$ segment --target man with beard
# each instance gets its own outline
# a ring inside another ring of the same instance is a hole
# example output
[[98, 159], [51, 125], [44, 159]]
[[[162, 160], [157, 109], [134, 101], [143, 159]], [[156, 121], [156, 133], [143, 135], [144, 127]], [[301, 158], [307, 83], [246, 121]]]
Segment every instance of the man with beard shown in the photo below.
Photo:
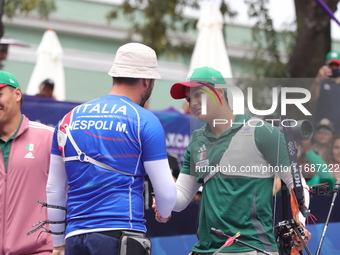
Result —
[[[156, 53], [150, 48], [140, 43], [129, 43], [121, 46], [118, 50], [112, 67], [108, 74], [113, 77], [113, 86], [108, 94], [99, 98], [76, 107], [59, 122], [54, 133], [51, 156], [50, 174], [48, 179], [47, 188], [49, 221], [59, 224], [50, 224], [54, 243], [54, 254], [76, 254], [118, 255], [121, 248], [119, 240], [126, 236], [137, 235], [143, 237], [146, 231], [144, 216], [144, 205], [143, 192], [144, 176], [148, 175], [154, 188], [155, 200], [161, 216], [167, 218], [170, 214], [174, 206], [176, 198], [176, 187], [169, 167], [166, 150], [164, 131], [157, 117], [142, 107], [150, 96], [154, 86], [154, 80], [161, 78], [159, 74]], [[134, 251], [130, 254], [146, 254], [145, 250], [150, 249], [146, 242], [142, 242], [144, 251]]]

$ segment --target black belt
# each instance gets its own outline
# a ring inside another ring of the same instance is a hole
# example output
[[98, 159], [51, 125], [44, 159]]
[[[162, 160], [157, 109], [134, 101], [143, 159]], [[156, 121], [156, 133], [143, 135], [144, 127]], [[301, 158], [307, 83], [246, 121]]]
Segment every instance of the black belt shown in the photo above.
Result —
[[[114, 230], [110, 231], [106, 231], [98, 232], [97, 233], [112, 237], [119, 239], [122, 236], [123, 232], [124, 231], [118, 230]], [[133, 232], [140, 233], [142, 232], [128, 230], [129, 232]]]
[[112, 237], [119, 239], [121, 237], [122, 233], [122, 231], [118, 230], [115, 230], [111, 231], [107, 231], [97, 232], [97, 233]]

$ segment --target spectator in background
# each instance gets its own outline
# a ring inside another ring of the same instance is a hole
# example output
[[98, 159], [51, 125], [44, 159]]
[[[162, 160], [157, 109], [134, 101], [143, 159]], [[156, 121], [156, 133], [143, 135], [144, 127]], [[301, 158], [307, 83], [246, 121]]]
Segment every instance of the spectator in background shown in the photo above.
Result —
[[54, 99], [55, 101], [55, 97], [53, 96], [54, 86], [54, 82], [50, 79], [46, 79], [40, 84], [39, 88], [39, 92], [36, 96], [48, 98]]
[[[328, 184], [332, 189], [335, 183], [335, 179], [331, 172], [332, 170], [327, 165], [325, 160], [312, 149], [312, 145], [310, 140], [305, 141], [297, 142], [298, 156], [300, 166], [302, 170], [302, 173], [307, 182], [307, 186], [313, 186], [323, 184]], [[326, 154], [325, 155], [329, 152], [329, 147]]]
[[315, 123], [320, 122], [324, 118], [329, 119], [334, 125], [335, 133], [340, 133], [340, 99], [339, 101], [340, 93], [340, 52], [332, 51], [326, 55], [326, 64], [320, 68], [316, 77], [310, 89], [311, 93], [311, 101], [316, 102], [315, 117]]
[[38, 236], [39, 231], [28, 236], [25, 234], [33, 230], [32, 225], [42, 220], [47, 220], [47, 210], [40, 205], [37, 201], [46, 201], [46, 186], [49, 169], [51, 145], [53, 133], [53, 129], [40, 123], [31, 121], [21, 113], [22, 93], [19, 83], [14, 75], [8, 72], [0, 71], [0, 104], [1, 106], [0, 117], [0, 210], [1, 215], [0, 220], [0, 254], [4, 255], [15, 254], [35, 254], [46, 255], [52, 253], [52, 238], [50, 234], [44, 233]]
[[339, 134], [335, 136], [334, 136], [331, 143], [329, 157], [328, 161], [327, 161], [330, 167], [332, 167], [332, 172], [334, 176], [337, 180], [340, 180], [340, 136]]
[[329, 153], [329, 149], [330, 145], [333, 135], [334, 130], [334, 126], [332, 122], [326, 118], [323, 118], [315, 127], [315, 133], [313, 139], [313, 143], [312, 148], [325, 162], [327, 159], [327, 153]]

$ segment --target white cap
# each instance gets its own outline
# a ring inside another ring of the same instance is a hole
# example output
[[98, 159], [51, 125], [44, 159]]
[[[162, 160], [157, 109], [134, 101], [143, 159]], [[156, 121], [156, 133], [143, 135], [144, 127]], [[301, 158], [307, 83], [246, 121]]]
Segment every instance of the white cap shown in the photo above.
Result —
[[162, 79], [158, 71], [157, 57], [155, 51], [151, 48], [145, 45], [138, 43], [129, 43], [120, 47], [117, 52], [115, 58], [114, 62], [108, 74], [113, 77], [143, 78], [148, 79]]

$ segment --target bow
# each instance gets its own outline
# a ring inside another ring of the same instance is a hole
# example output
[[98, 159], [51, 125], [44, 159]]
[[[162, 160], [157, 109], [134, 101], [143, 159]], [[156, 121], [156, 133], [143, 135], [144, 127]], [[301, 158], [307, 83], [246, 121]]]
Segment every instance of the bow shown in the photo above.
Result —
[[[288, 222], [293, 230], [294, 234], [296, 234], [299, 238], [308, 254], [312, 255], [304, 241], [303, 237], [304, 233], [303, 230], [303, 226], [298, 217], [300, 211], [305, 218], [309, 217], [310, 213], [309, 209], [305, 205], [302, 181], [301, 180], [301, 174], [299, 168], [297, 154], [297, 149], [294, 143], [294, 139], [293, 134], [291, 127], [291, 122], [286, 116], [280, 115], [280, 123], [284, 137], [286, 141], [286, 146], [287, 148], [293, 181], [294, 186], [290, 192], [290, 198], [293, 220]], [[294, 245], [290, 252], [291, 255], [294, 255], [299, 253], [302, 254], [302, 250], [297, 250]], [[281, 125], [284, 121], [286, 125]]]
[[301, 175], [298, 163], [297, 152], [297, 148], [295, 147], [293, 134], [291, 128], [291, 124], [290, 120], [288, 120], [286, 116], [282, 116], [280, 117], [281, 123], [286, 122], [284, 123], [288, 123], [288, 125], [282, 126], [282, 131], [285, 137], [288, 154], [291, 168], [291, 172], [293, 179], [294, 188], [293, 193], [294, 193], [297, 200], [298, 208], [304, 217], [309, 217], [310, 213], [304, 203], [304, 198], [303, 187], [301, 179]]

